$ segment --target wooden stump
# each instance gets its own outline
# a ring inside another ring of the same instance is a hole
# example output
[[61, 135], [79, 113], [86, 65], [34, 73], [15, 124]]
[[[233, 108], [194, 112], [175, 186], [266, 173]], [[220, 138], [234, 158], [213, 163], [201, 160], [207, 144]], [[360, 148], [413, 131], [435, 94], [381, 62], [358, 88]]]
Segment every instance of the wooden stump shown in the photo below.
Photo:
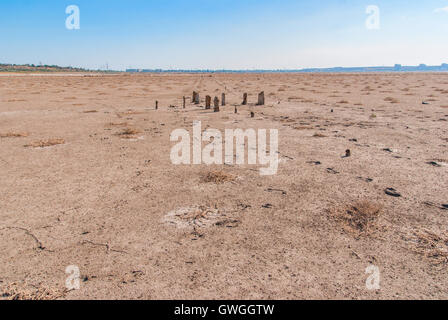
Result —
[[265, 103], [265, 98], [264, 91], [260, 93], [259, 92], [257, 105], [264, 105]]
[[247, 105], [247, 101], [248, 95], [249, 94], [245, 93], [243, 95], [243, 100], [242, 105]]
[[220, 102], [218, 97], [215, 97], [214, 100], [214, 112], [219, 112], [220, 110], [219, 102]]
[[158, 110], [158, 102], [156, 99], [155, 104], [155, 110]]
[[186, 106], [186, 98], [187, 97], [183, 96], [183, 107], [185, 110]]
[[253, 112], [251, 112], [251, 118], [254, 118], [255, 117], [255, 113]]
[[222, 93], [221, 105], [224, 106], [226, 105], [226, 97], [225, 93]]
[[205, 109], [210, 109], [211, 107], [211, 96], [207, 95], [206, 98], [206, 102]]
[[199, 104], [200, 102], [200, 100], [199, 93], [198, 93], [194, 91], [193, 94], [192, 100], [194, 104]]

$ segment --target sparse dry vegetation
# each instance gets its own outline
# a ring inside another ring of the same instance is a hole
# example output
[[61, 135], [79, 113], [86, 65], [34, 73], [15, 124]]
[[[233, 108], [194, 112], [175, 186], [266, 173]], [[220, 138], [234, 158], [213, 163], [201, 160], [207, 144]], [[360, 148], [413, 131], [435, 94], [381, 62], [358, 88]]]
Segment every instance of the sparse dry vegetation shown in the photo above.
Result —
[[125, 112], [121, 112], [120, 115], [122, 116], [137, 115], [144, 114], [144, 112], [140, 111], [129, 110]]
[[377, 227], [376, 223], [378, 218], [382, 212], [382, 206], [366, 200], [340, 206], [329, 210], [330, 216], [337, 220], [343, 227], [345, 231], [356, 236], [371, 234]]
[[29, 144], [26, 144], [25, 147], [29, 147], [40, 148], [48, 147], [58, 145], [64, 144], [66, 140], [62, 139], [48, 139], [46, 140], [41, 140], [35, 141]]
[[139, 130], [131, 128], [128, 127], [121, 131], [116, 134], [116, 135], [126, 139], [132, 139], [136, 137], [140, 132]]
[[58, 299], [62, 297], [66, 294], [67, 290], [63, 289], [56, 288], [52, 288], [41, 286], [34, 286], [23, 284], [21, 285], [17, 283], [11, 283], [0, 288], [0, 297], [4, 299], [11, 300], [54, 300]]
[[391, 97], [386, 97], [384, 100], [384, 101], [389, 102], [393, 104], [395, 104], [399, 103], [399, 100], [395, 98]]
[[448, 264], [448, 232], [438, 233], [440, 234], [427, 230], [419, 230], [414, 232], [414, 236], [415, 246], [414, 250], [418, 253], [430, 259], [434, 265], [444, 264]]
[[200, 181], [204, 183], [214, 183], [219, 184], [227, 182], [235, 181], [236, 177], [234, 175], [221, 171], [211, 171], [201, 175]]
[[28, 135], [28, 133], [24, 132], [9, 132], [5, 133], [0, 133], [0, 138], [10, 138], [27, 137]]
[[107, 128], [108, 126], [113, 127], [127, 127], [129, 124], [126, 122], [110, 122], [106, 124]]
[[313, 137], [318, 138], [322, 138], [327, 137], [327, 136], [320, 133], [315, 133], [313, 136]]

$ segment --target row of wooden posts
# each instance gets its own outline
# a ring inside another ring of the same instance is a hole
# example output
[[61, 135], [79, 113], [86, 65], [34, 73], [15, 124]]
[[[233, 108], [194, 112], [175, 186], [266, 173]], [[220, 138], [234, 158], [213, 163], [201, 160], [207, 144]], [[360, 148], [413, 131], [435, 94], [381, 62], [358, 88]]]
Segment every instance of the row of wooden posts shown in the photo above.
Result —
[[[211, 109], [212, 100], [212, 96], [205, 96], [205, 109], [207, 110]], [[264, 90], [258, 94], [258, 99], [257, 106], [264, 106]], [[193, 96], [191, 100], [194, 104], [200, 104], [199, 93], [193, 90]], [[219, 98], [215, 97], [213, 100], [213, 107], [214, 105], [213, 112], [219, 112]], [[226, 106], [226, 95], [224, 92], [221, 96], [221, 106]], [[243, 93], [243, 102], [241, 103], [243, 106], [247, 105], [247, 93]], [[186, 99], [184, 95], [183, 100], [183, 107], [185, 110], [186, 104]], [[156, 110], [160, 109], [159, 108], [159, 101], [156, 100]], [[251, 111], [250, 115], [253, 119], [255, 117], [255, 113]], [[235, 113], [238, 113], [238, 110], [235, 104]]]
[[[200, 94], [195, 91], [194, 90], [192, 97], [192, 101], [195, 105], [200, 103], [200, 99], [199, 95]], [[257, 105], [264, 105], [265, 101], [264, 92], [260, 92], [258, 96], [258, 100]], [[219, 106], [220, 102], [218, 97], [215, 97], [213, 101], [214, 105], [215, 112], [219, 112]], [[206, 105], [205, 107], [206, 109], [210, 109], [212, 100], [211, 101], [211, 96], [207, 95], [205, 101]], [[243, 96], [243, 100], [242, 105], [247, 105], [248, 101], [248, 94], [244, 92]], [[225, 93], [222, 93], [221, 102], [221, 106], [225, 106], [226, 104], [226, 97]], [[185, 96], [184, 98], [184, 108], [185, 106]]]
[[[213, 101], [214, 107], [214, 112], [219, 112], [220, 110], [220, 101], [222, 106], [226, 106], [226, 97], [225, 93], [222, 93], [221, 99], [221, 102], [216, 95]], [[261, 106], [265, 104], [265, 100], [264, 91], [259, 93], [257, 105]], [[192, 101], [195, 104], [200, 104], [200, 97], [198, 92], [194, 91], [193, 90]], [[205, 109], [211, 109], [211, 104], [212, 100], [211, 96], [207, 95], [205, 100], [206, 106], [205, 104]], [[248, 94], [244, 92], [243, 96], [243, 100], [242, 105], [247, 105], [248, 101]], [[183, 100], [183, 107], [185, 110], [186, 106], [186, 98], [184, 95]], [[156, 105], [155, 108], [157, 111], [158, 107], [158, 101], [156, 101]], [[237, 113], [237, 109], [235, 105], [235, 113]], [[253, 117], [253, 112], [251, 112], [251, 116]]]

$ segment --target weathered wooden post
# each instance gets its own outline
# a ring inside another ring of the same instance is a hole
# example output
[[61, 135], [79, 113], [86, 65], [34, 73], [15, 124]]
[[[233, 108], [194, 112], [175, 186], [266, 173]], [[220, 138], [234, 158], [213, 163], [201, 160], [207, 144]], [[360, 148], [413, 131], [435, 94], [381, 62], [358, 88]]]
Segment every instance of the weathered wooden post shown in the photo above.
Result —
[[219, 102], [220, 102], [218, 97], [215, 97], [214, 100], [214, 112], [219, 112], [220, 110]]
[[198, 93], [194, 91], [193, 94], [193, 99], [192, 99], [194, 104], [199, 104], [200, 102], [200, 100], [199, 93]]
[[242, 105], [247, 105], [247, 101], [248, 95], [249, 94], [245, 93], [243, 95], [243, 100]]
[[235, 107], [234, 113], [237, 114], [238, 112], [236, 104]]
[[258, 97], [258, 101], [257, 105], [264, 105], [265, 103], [265, 98], [264, 91], [260, 93], [259, 93]]
[[186, 106], [186, 98], [187, 97], [183, 96], [183, 107], [185, 110]]
[[222, 93], [221, 105], [224, 106], [226, 105], [226, 97], [225, 93]]
[[211, 96], [207, 95], [206, 98], [206, 102], [205, 109], [210, 109], [211, 107]]
[[155, 110], [158, 110], [158, 102], [156, 99], [155, 104]]

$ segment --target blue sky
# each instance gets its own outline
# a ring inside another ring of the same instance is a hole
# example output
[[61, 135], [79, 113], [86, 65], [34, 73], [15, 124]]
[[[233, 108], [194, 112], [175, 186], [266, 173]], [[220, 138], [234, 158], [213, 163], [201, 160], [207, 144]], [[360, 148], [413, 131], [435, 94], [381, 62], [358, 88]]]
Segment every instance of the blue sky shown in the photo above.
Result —
[[[448, 63], [448, 0], [405, 1], [401, 0], [306, 0], [68, 0], [0, 0], [0, 62], [68, 65], [95, 68], [108, 64], [111, 69], [140, 68], [234, 69], [280, 69], [314, 67], [391, 65], [398, 63], [409, 65]], [[65, 28], [66, 8], [70, 5], [77, 5], [80, 10], [80, 30], [69, 30]], [[368, 17], [366, 10], [367, 5], [377, 5], [380, 10], [380, 30], [369, 30], [364, 23]]]

